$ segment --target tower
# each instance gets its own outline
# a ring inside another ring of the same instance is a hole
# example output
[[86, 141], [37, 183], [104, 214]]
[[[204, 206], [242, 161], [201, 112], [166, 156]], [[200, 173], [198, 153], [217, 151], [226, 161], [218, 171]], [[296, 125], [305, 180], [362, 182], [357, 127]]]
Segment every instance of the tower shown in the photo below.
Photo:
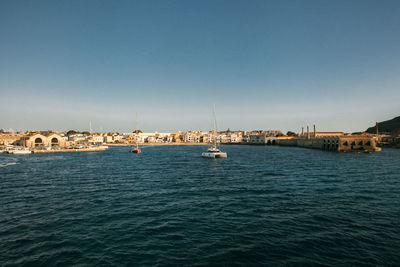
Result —
[[314, 123], [313, 128], [314, 132], [313, 135], [314, 140], [316, 137], [316, 127]]

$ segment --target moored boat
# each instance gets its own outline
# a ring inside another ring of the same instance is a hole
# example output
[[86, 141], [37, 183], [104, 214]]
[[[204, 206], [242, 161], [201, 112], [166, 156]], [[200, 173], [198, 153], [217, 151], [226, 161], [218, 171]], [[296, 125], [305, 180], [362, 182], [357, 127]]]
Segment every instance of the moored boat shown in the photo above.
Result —
[[221, 152], [218, 148], [214, 147], [210, 147], [207, 151], [202, 153], [202, 157], [215, 158], [227, 158], [227, 153], [225, 152]]
[[142, 153], [140, 152], [142, 151], [138, 148], [134, 148], [130, 151], [133, 153], [138, 154]]
[[[227, 158], [227, 153], [225, 152], [220, 151], [217, 147], [217, 138], [215, 134], [213, 137], [213, 142], [211, 146], [209, 147], [207, 151], [202, 153], [202, 157], [213, 158]], [[215, 104], [214, 107], [213, 113], [214, 117], [214, 132], [216, 135], [217, 131], [216, 115], [215, 110]]]
[[138, 127], [137, 128], [138, 122], [138, 117], [136, 113], [136, 123], [135, 138], [135, 146], [136, 147], [132, 148], [131, 152], [136, 154], [140, 154], [141, 153], [141, 149], [140, 151], [138, 144], [138, 139], [137, 137], [139, 133], [137, 129]]
[[16, 149], [8, 150], [8, 154], [21, 155], [27, 154], [31, 154], [33, 152], [27, 148], [22, 148], [24, 149], [19, 148], [21, 149]]

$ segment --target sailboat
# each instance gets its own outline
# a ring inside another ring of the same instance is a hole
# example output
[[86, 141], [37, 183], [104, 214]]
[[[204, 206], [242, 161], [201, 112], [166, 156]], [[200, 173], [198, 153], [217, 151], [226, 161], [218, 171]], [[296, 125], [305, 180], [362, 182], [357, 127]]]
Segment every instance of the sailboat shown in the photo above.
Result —
[[212, 145], [210, 145], [207, 151], [202, 153], [202, 157], [213, 158], [227, 158], [227, 153], [225, 152], [220, 151], [217, 147], [217, 135], [216, 137], [217, 130], [216, 115], [215, 108], [215, 104], [214, 106], [213, 112], [214, 120], [214, 131], [215, 135], [213, 136], [213, 140]]
[[138, 129], [137, 124], [138, 126], [138, 117], [136, 113], [136, 129], [135, 133], [136, 131], [135, 140], [135, 146], [136, 147], [132, 148], [131, 152], [136, 154], [140, 154], [141, 152], [141, 151], [138, 146], [138, 138], [137, 138], [139, 133], [137, 129]]

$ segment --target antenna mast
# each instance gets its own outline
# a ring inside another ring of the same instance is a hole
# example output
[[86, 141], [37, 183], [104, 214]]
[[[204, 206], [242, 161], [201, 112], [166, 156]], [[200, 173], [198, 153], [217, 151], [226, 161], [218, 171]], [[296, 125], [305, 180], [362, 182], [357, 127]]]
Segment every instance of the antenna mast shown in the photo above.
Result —
[[214, 139], [214, 147], [216, 147], [217, 143], [217, 126], [216, 117], [215, 106], [215, 102], [213, 108], [214, 125], [214, 130], [215, 134]]

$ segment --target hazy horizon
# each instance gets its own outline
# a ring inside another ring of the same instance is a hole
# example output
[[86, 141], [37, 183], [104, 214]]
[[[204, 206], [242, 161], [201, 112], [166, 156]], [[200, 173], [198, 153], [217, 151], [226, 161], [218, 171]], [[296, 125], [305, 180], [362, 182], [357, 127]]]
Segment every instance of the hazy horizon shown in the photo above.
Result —
[[135, 129], [135, 116], [139, 114], [139, 129], [148, 132], [163, 132], [212, 129], [212, 107], [215, 102], [219, 130], [238, 130], [271, 129], [300, 132], [302, 127], [317, 125], [317, 131], [337, 131], [352, 132], [363, 131], [380, 121], [388, 120], [400, 115], [400, 74], [400, 1], [394, 1], [180, 1], [0, 1], [0, 96], [0, 128], [19, 130], [88, 130], [90, 120], [94, 132], [104, 131], [131, 132]]

